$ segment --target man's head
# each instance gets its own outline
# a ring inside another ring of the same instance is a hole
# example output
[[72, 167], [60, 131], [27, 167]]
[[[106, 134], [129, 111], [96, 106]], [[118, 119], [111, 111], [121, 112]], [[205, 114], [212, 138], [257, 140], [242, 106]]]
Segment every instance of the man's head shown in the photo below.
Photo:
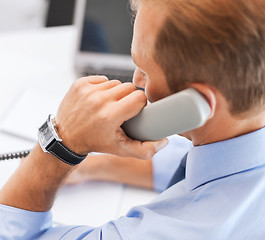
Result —
[[[168, 0], [132, 0], [132, 4], [137, 13], [136, 17], [132, 53], [138, 66], [134, 77], [135, 83], [141, 86], [146, 85], [147, 95], [150, 100], [154, 101], [173, 93], [184, 89], [190, 86], [203, 86], [201, 89], [212, 90], [214, 95], [223, 97], [222, 104], [227, 106], [228, 113], [237, 118], [261, 113], [265, 107], [265, 0], [259, 0]], [[216, 102], [209, 100], [213, 107]], [[217, 108], [222, 103], [218, 101]]]

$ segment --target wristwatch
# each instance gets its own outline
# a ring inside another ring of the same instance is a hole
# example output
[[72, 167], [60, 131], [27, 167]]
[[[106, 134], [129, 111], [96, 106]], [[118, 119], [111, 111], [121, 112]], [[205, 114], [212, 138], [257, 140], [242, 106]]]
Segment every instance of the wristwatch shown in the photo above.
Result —
[[56, 128], [55, 118], [51, 115], [49, 115], [48, 118], [44, 124], [39, 128], [38, 135], [39, 142], [42, 149], [45, 153], [51, 153], [59, 159], [64, 162], [68, 164], [73, 166], [78, 164], [83, 161], [86, 157], [86, 155], [80, 155], [73, 152], [65, 146], [62, 143], [62, 139], [60, 139], [57, 133]]

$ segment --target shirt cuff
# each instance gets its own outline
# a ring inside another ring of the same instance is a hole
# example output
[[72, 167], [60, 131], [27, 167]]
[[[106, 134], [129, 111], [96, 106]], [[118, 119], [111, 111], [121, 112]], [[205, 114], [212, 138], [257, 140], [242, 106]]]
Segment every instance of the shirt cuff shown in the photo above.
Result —
[[153, 166], [154, 191], [160, 192], [164, 191], [167, 187], [176, 170], [185, 154], [193, 147], [192, 142], [185, 138], [178, 135], [175, 135], [168, 137], [169, 142], [168, 145], [156, 154], [154, 156], [152, 160]]
[[21, 239], [27, 240], [28, 239], [36, 239], [48, 229], [52, 227], [52, 215], [50, 211], [44, 212], [33, 212], [20, 209], [0, 204], [0, 240], [10, 239], [14, 240]]

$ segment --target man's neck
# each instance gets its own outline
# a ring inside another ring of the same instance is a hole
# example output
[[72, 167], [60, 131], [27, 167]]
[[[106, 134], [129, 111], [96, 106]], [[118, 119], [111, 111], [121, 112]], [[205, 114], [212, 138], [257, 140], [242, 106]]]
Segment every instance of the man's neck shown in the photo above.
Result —
[[222, 141], [243, 135], [257, 130], [265, 126], [265, 112], [241, 119], [231, 116], [218, 116], [214, 118], [209, 120], [203, 127], [194, 130], [188, 133], [189, 137], [192, 141], [194, 146], [203, 145], [212, 143]]

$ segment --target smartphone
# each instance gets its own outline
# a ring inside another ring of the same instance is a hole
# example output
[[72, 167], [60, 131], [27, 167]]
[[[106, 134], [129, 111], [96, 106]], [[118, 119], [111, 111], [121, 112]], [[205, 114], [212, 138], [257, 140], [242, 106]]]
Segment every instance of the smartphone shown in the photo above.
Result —
[[136, 140], [145, 141], [150, 141], [157, 140], [176, 134], [182, 133], [202, 126], [207, 120], [211, 112], [210, 106], [204, 96], [196, 90], [192, 88], [189, 88], [169, 96], [153, 103], [149, 104], [136, 116], [123, 123], [122, 128], [129, 137]]

